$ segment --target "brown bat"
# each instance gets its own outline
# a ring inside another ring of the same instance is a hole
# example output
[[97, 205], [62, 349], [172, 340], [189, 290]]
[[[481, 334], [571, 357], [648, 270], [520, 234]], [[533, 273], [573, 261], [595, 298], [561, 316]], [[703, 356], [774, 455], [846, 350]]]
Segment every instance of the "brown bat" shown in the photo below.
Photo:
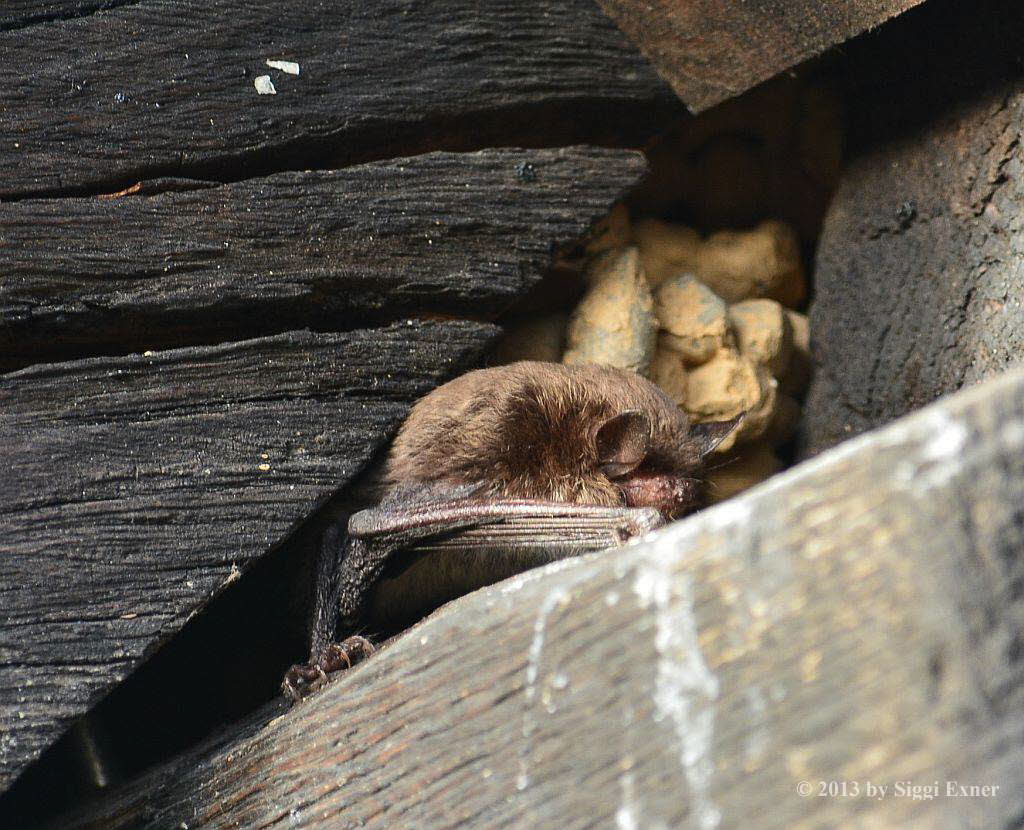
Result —
[[742, 419], [695, 425], [656, 385], [630, 372], [599, 366], [522, 362], [465, 374], [426, 395], [413, 408], [391, 447], [382, 475], [383, 495], [375, 506], [351, 515], [343, 534], [340, 525], [326, 533], [318, 567], [309, 663], [289, 669], [282, 688], [293, 697], [374, 650], [364, 636], [336, 639], [368, 625], [383, 628], [414, 620], [453, 597], [548, 561], [615, 546], [701, 506], [704, 459]]

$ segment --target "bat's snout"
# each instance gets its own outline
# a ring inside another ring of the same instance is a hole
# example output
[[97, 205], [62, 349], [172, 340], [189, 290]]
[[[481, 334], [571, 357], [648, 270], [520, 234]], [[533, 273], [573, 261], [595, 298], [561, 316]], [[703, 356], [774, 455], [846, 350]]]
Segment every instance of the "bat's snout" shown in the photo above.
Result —
[[629, 507], [654, 507], [668, 519], [679, 518], [700, 507], [703, 495], [702, 483], [699, 479], [662, 473], [639, 473], [624, 481], [617, 482]]

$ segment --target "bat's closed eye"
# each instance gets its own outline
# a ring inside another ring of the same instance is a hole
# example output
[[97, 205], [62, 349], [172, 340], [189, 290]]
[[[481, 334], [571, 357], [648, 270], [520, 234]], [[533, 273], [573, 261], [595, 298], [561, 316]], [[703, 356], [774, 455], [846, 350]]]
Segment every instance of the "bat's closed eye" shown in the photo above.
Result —
[[600, 465], [600, 469], [603, 474], [613, 481], [625, 478], [635, 471], [639, 464], [631, 464], [616, 462], [608, 462]]

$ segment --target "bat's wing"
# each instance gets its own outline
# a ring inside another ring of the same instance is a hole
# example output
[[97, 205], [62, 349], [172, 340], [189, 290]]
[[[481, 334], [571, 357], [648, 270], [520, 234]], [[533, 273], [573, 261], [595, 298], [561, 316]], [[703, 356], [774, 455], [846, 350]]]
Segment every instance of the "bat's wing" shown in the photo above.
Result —
[[319, 561], [315, 610], [311, 634], [311, 663], [293, 668], [286, 677], [285, 688], [297, 698], [301, 679], [316, 675], [339, 631], [352, 632], [366, 610], [368, 598], [395, 554], [401, 551], [406, 562], [438, 561], [440, 566], [425, 581], [444, 579], [445, 569], [439, 560], [463, 562], [459, 569], [465, 577], [466, 562], [475, 562], [492, 576], [508, 575], [548, 561], [618, 546], [663, 524], [662, 514], [652, 508], [607, 507], [518, 500], [482, 500], [476, 487], [396, 493], [376, 507], [351, 515], [345, 535], [338, 526], [326, 534]]
[[373, 510], [355, 514], [349, 524], [350, 535], [358, 537], [393, 536], [402, 545], [418, 552], [443, 551], [510, 553], [518, 559], [530, 559], [530, 551], [536, 551], [539, 558], [548, 560], [614, 547], [654, 529], [665, 523], [660, 513], [652, 508], [607, 507], [517, 500], [477, 501], [466, 500], [433, 505], [416, 506], [400, 512], [387, 511], [382, 515]]
[[[361, 555], [358, 546], [366, 544], [378, 552], [387, 551], [374, 581], [365, 594], [368, 603], [359, 609], [367, 624], [382, 630], [397, 630], [450, 600], [497, 581], [550, 562], [619, 545], [662, 524], [661, 514], [653, 508], [627, 508], [511, 500], [465, 500], [443, 504], [410, 506], [402, 511], [369, 511], [353, 516], [349, 523], [351, 555]], [[347, 610], [342, 596], [341, 610]]]

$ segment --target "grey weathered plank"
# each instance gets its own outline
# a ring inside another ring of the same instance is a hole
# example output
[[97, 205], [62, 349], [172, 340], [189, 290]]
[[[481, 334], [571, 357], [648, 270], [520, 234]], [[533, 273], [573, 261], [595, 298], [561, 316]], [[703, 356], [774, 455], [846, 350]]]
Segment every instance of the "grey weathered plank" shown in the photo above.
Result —
[[336, 335], [301, 332], [232, 344], [38, 366], [0, 377], [0, 603], [0, 791], [60, 733], [71, 718], [80, 715], [252, 561], [282, 541], [296, 525], [359, 470], [403, 418], [411, 401], [474, 361], [495, 333], [493, 327], [465, 322], [408, 324]]
[[[591, 1], [507, 3], [498, 0], [445, 2], [305, 2], [301, 0], [145, 0], [92, 14], [0, 33], [0, 65], [16, 67], [0, 89], [4, 141], [0, 143], [0, 197], [116, 189], [156, 175], [235, 180], [279, 170], [334, 166], [437, 149], [470, 149], [500, 145], [549, 145], [638, 141], [681, 106], [639, 53]], [[267, 68], [267, 58], [299, 62], [299, 77]], [[257, 95], [254, 77], [271, 74], [278, 94]]]
[[941, 395], [1000, 372], [1024, 354], [1024, 275], [1019, 262], [1024, 236], [1024, 168], [1020, 143], [1024, 104], [1024, 78], [1016, 45], [1024, 36], [1024, 6], [1005, 0], [987, 5], [984, 13], [959, 3], [930, 4], [848, 50], [851, 78], [849, 160], [824, 223], [815, 266], [815, 300], [809, 313], [817, 367], [802, 425], [805, 452], [812, 453], [886, 422]]
[[923, 0], [849, 0], [825, 2], [818, 0], [786, 0], [764, 3], [724, 2], [709, 0], [597, 0], [602, 7], [632, 39], [694, 112], [701, 112], [760, 83], [921, 3]]
[[0, 205], [0, 368], [76, 355], [228, 340], [302, 327], [353, 328], [409, 314], [436, 313], [493, 318], [541, 278], [558, 243], [571, 243], [635, 183], [646, 169], [640, 153], [574, 147], [546, 150], [489, 150], [466, 154], [436, 153], [327, 171], [280, 174], [227, 185], [116, 198], [40, 199]]
[[[1020, 637], [1024, 618], [1024, 372], [1019, 371], [953, 397], [818, 457], [735, 499], [660, 531], [639, 545], [549, 566], [457, 600], [309, 700], [283, 714], [273, 710], [212, 750], [180, 759], [58, 824], [62, 827], [591, 827], [1003, 827], [1015, 826], [1024, 811], [1024, 666]], [[947, 781], [996, 787], [991, 797], [947, 798]], [[927, 787], [937, 781], [943, 790], [934, 800], [895, 794], [897, 781]], [[818, 797], [819, 782], [857, 782], [858, 795]], [[882, 798], [866, 796], [867, 782], [889, 788]], [[813, 788], [806, 798], [797, 789], [802, 780]]]

